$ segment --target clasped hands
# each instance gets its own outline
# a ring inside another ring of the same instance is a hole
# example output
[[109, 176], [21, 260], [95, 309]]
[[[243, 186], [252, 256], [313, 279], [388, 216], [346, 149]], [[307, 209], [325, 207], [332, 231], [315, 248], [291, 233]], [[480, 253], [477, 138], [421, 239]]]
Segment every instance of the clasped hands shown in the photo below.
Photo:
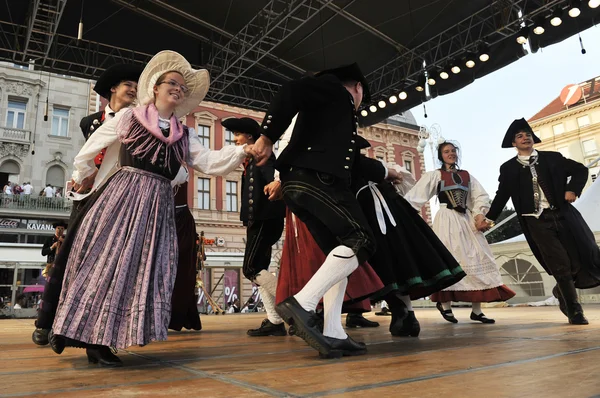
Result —
[[488, 230], [494, 226], [494, 222], [490, 220], [489, 220], [482, 214], [478, 214], [475, 218], [475, 226], [479, 231], [484, 232]]

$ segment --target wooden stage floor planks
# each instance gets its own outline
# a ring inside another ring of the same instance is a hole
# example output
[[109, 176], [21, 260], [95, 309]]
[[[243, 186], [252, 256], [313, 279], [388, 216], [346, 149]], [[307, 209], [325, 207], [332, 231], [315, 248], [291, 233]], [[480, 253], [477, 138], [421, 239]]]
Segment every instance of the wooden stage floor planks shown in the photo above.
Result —
[[526, 307], [485, 309], [485, 314], [498, 320], [495, 325], [484, 325], [467, 320], [471, 309], [453, 309], [460, 322], [456, 325], [445, 322], [435, 309], [415, 310], [423, 328], [419, 338], [393, 338], [387, 330], [390, 318], [368, 314], [367, 318], [381, 322], [380, 328], [348, 330], [353, 337], [368, 344], [368, 355], [337, 360], [322, 360], [298, 337], [249, 338], [245, 331], [260, 324], [264, 314], [240, 314], [202, 316], [202, 332], [169, 332], [169, 341], [129, 349], [118, 353], [126, 366], [112, 370], [88, 364], [84, 350], [69, 348], [60, 356], [53, 353], [49, 347], [37, 347], [31, 341], [34, 320], [0, 320], [0, 397], [34, 396], [53, 397], [244, 397], [478, 397], [591, 397], [600, 395], [600, 306], [586, 305], [585, 312], [591, 324], [587, 326], [570, 326], [557, 307]]

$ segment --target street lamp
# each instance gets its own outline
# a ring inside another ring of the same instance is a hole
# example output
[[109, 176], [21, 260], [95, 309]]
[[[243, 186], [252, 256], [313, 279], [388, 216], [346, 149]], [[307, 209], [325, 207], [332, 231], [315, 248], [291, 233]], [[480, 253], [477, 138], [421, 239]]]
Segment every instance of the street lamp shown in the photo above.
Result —
[[417, 150], [420, 153], [424, 153], [425, 149], [428, 144], [431, 150], [432, 157], [434, 168], [436, 163], [436, 158], [437, 146], [446, 141], [441, 134], [441, 126], [437, 123], [428, 127], [424, 125], [420, 127], [418, 135], [419, 139]]

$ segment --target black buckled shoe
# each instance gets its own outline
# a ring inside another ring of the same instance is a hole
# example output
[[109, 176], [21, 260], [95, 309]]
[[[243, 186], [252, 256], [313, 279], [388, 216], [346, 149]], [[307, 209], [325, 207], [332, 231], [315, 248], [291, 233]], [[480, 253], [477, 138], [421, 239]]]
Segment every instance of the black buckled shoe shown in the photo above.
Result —
[[448, 310], [444, 310], [442, 305], [439, 301], [437, 304], [436, 302], [436, 307], [439, 311], [444, 319], [449, 322], [454, 323], [458, 323], [458, 320], [455, 318], [453, 313], [451, 309]]
[[555, 285], [552, 290], [552, 292], [553, 296], [557, 298], [559, 303], [559, 308], [562, 313], [568, 318], [567, 306], [565, 301], [561, 293], [560, 294], [559, 286]]
[[284, 323], [274, 324], [267, 319], [264, 319], [259, 328], [255, 329], [251, 329], [247, 331], [247, 335], [255, 337], [260, 336], [286, 336], [287, 334]]
[[363, 355], [367, 353], [367, 349], [365, 343], [355, 341], [349, 336], [345, 339], [340, 339], [324, 336], [328, 342], [331, 347], [329, 354], [325, 355], [320, 353], [319, 356], [324, 359], [339, 358], [343, 356], [352, 356]]
[[52, 349], [55, 353], [60, 355], [64, 350], [66, 346], [77, 348], [86, 348], [87, 344], [83, 342], [79, 341], [60, 335], [54, 334], [53, 330], [49, 330], [48, 337], [49, 344]]
[[292, 295], [276, 306], [276, 311], [288, 325], [295, 325], [295, 335], [305, 340], [308, 344], [322, 355], [326, 356], [330, 355], [331, 347], [328, 341], [319, 329], [318, 325], [320, 321], [318, 316], [313, 311], [309, 312], [302, 307]]
[[370, 327], [368, 328], [376, 327], [380, 326], [378, 322], [371, 321], [365, 318], [362, 314], [356, 313], [348, 313], [346, 319], [346, 327], [349, 328], [364, 327], [362, 328]]
[[573, 316], [569, 317], [569, 324], [578, 325], [588, 325], [589, 323], [585, 316], [584, 315], [583, 311], [577, 311]]
[[407, 317], [401, 322], [397, 322], [390, 325], [390, 331], [392, 336], [401, 337], [406, 337], [410, 336], [413, 337], [417, 337], [420, 333], [420, 324], [416, 318], [414, 311], [409, 311]]
[[390, 310], [387, 308], [385, 307], [380, 310], [382, 311], [376, 312], [375, 311], [375, 315], [380, 316], [391, 316], [392, 314]]
[[49, 344], [49, 342], [48, 335], [50, 330], [46, 329], [38, 328], [36, 328], [32, 334], [32, 339], [33, 343], [40, 346], [44, 346]]
[[123, 366], [122, 361], [112, 352], [110, 348], [106, 346], [96, 345], [88, 345], [86, 349], [86, 353], [88, 358], [88, 362], [92, 364], [98, 364], [105, 367], [119, 367]]
[[470, 319], [474, 321], [478, 321], [485, 324], [491, 324], [495, 323], [495, 320], [490, 318], [488, 318], [482, 313], [478, 315], [472, 312], [470, 316]]

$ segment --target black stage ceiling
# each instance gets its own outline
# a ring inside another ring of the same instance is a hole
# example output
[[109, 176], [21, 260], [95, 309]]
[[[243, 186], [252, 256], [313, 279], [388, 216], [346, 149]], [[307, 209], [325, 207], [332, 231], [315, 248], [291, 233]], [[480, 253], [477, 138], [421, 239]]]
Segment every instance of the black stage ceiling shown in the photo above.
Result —
[[[544, 22], [545, 34], [529, 36], [532, 50], [558, 42], [597, 23], [600, 17], [600, 8], [590, 8], [587, 1], [549, 0], [285, 0], [31, 0], [0, 0], [0, 60], [24, 64], [34, 59], [37, 69], [94, 79], [108, 66], [121, 62], [145, 63], [157, 51], [168, 49], [180, 52], [195, 66], [209, 69], [212, 81], [207, 100], [264, 110], [281, 84], [304, 74], [357, 61], [368, 78], [373, 99], [362, 112], [363, 124], [370, 124], [418, 105], [426, 99], [458, 90], [476, 79], [515, 61], [526, 53], [515, 40], [524, 23], [533, 30], [534, 23]], [[421, 92], [415, 88], [426, 75], [433, 78], [436, 84]], [[438, 75], [455, 64], [460, 66], [461, 72], [443, 80]], [[581, 13], [577, 18], [568, 16], [568, 11], [578, 2]], [[556, 27], [549, 24], [554, 12], [561, 16], [562, 24]], [[476, 56], [474, 68], [466, 68], [465, 62], [469, 56]], [[490, 59], [484, 63], [478, 59], [480, 52], [488, 52]], [[79, 22], [83, 21], [82, 40], [77, 39]], [[384, 100], [385, 108], [377, 105]]]

